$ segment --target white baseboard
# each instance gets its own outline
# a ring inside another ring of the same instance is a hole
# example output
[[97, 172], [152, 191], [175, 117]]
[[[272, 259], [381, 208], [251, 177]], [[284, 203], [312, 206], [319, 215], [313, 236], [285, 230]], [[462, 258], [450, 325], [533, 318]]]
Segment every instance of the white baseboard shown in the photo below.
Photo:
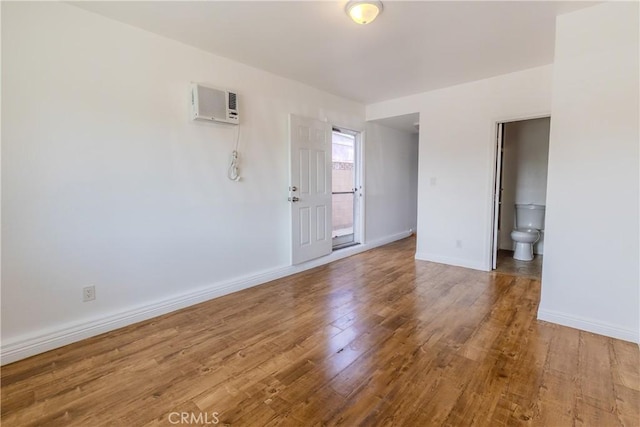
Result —
[[420, 260], [427, 261], [461, 267], [477, 270], [484, 271], [490, 271], [483, 262], [479, 262], [471, 261], [464, 259], [443, 256], [422, 252], [415, 254], [415, 259]]
[[640, 339], [637, 331], [624, 329], [614, 325], [592, 319], [585, 318], [551, 310], [538, 309], [537, 319], [541, 320], [601, 335], [622, 340], [640, 344]]
[[354, 255], [410, 236], [411, 232], [407, 231], [358, 245], [335, 251], [330, 255], [293, 266], [285, 266], [267, 270], [258, 273], [220, 282], [195, 290], [150, 303], [70, 325], [61, 326], [54, 329], [16, 338], [3, 342], [0, 348], [0, 364], [4, 365], [94, 336], [158, 316], [225, 295], [265, 283]]
[[286, 275], [286, 268], [280, 268], [233, 280], [221, 282], [202, 288], [161, 300], [156, 301], [111, 314], [69, 325], [64, 325], [54, 329], [24, 336], [9, 341], [3, 340], [0, 352], [0, 363], [3, 365], [76, 342], [81, 340], [184, 308], [218, 297], [277, 279]]

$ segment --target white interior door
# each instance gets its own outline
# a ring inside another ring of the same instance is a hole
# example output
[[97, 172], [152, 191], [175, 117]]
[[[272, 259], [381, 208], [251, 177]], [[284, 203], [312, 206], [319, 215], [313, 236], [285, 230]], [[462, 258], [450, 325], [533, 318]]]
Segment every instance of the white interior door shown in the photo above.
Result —
[[496, 170], [495, 175], [494, 200], [493, 227], [492, 265], [492, 269], [496, 269], [497, 265], [498, 244], [499, 232], [499, 224], [501, 201], [501, 180], [502, 162], [503, 140], [503, 123], [498, 123], [497, 130]]
[[332, 185], [331, 164], [332, 154], [331, 125], [318, 120], [290, 115], [290, 196], [292, 219], [292, 264], [297, 264], [329, 254], [332, 250], [332, 211]]

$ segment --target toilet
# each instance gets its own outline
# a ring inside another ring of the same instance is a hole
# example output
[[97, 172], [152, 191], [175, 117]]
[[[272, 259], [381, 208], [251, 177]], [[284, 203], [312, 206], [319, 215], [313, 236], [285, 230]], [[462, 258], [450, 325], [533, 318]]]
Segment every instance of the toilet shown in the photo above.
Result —
[[522, 261], [529, 261], [533, 260], [533, 246], [540, 238], [544, 228], [545, 206], [533, 204], [515, 204], [515, 227], [511, 234], [511, 238], [515, 244], [514, 259]]

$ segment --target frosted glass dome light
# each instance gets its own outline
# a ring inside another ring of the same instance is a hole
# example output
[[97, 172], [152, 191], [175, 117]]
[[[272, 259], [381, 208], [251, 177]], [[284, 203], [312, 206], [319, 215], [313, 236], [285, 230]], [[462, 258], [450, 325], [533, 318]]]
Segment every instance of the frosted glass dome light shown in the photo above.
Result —
[[346, 6], [346, 12], [352, 19], [356, 23], [364, 25], [369, 23], [376, 19], [383, 7], [381, 1], [349, 1]]

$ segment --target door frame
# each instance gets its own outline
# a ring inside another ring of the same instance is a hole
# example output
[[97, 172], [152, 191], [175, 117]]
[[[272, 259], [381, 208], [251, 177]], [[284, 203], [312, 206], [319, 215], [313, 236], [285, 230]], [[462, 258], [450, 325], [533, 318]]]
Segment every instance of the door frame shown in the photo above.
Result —
[[353, 244], [339, 248], [334, 248], [334, 251], [345, 249], [352, 246], [365, 243], [364, 237], [365, 221], [365, 197], [364, 168], [364, 131], [356, 130], [350, 128], [337, 125], [332, 125], [332, 129], [337, 129], [339, 132], [355, 136], [354, 147], [354, 161], [355, 169], [354, 174], [356, 191], [354, 195], [355, 200], [354, 205], [354, 221]]
[[504, 131], [506, 122], [496, 122], [496, 148], [494, 174], [493, 196], [492, 225], [491, 258], [491, 266], [492, 270], [495, 270], [497, 266], [497, 258], [499, 246], [499, 240], [500, 222], [502, 198], [502, 172], [503, 158], [504, 136]]
[[499, 138], [498, 132], [500, 128], [504, 128], [507, 123], [520, 121], [533, 120], [543, 118], [551, 118], [551, 111], [541, 113], [528, 115], [499, 118], [493, 120], [493, 141], [494, 145], [492, 161], [493, 168], [492, 177], [492, 181], [490, 201], [491, 201], [490, 215], [491, 223], [489, 228], [490, 234], [489, 236], [488, 271], [495, 270], [494, 263], [496, 261], [499, 247], [499, 239], [494, 243], [494, 235], [497, 236], [498, 230], [496, 229], [499, 218], [496, 216], [500, 214], [500, 210], [496, 208], [496, 197], [500, 198], [501, 194], [497, 194], [497, 180], [500, 178], [497, 171], [499, 167], [501, 172], [503, 160], [500, 151], [504, 142], [503, 138]]

